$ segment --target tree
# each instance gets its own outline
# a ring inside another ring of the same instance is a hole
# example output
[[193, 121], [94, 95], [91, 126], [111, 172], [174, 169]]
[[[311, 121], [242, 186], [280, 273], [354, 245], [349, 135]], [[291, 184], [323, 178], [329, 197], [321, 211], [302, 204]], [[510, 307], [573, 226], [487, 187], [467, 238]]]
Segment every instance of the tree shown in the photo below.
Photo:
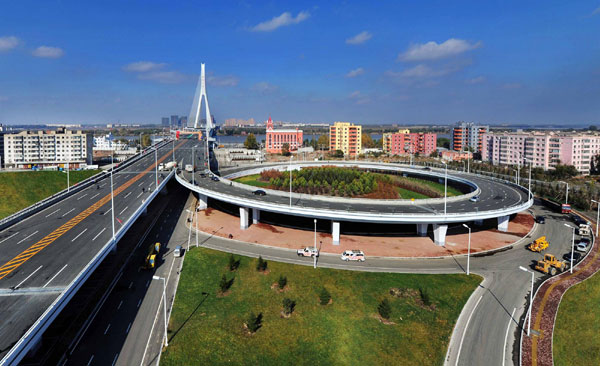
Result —
[[588, 129], [591, 131], [596, 131], [598, 130], [597, 126], [593, 125], [590, 125]]
[[450, 139], [448, 138], [443, 138], [443, 137], [437, 139], [437, 146], [439, 147], [443, 147], [449, 149], [450, 147]]
[[263, 316], [261, 312], [260, 314], [256, 315], [252, 312], [251, 312], [247, 320], [246, 325], [248, 329], [251, 333], [255, 333], [262, 325], [262, 320]]
[[287, 277], [280, 275], [279, 279], [278, 280], [278, 285], [279, 289], [283, 290], [285, 287], [287, 283]]
[[283, 311], [285, 315], [290, 315], [294, 310], [296, 303], [296, 302], [288, 298], [284, 298], [283, 301], [283, 306], [284, 310]]
[[331, 157], [339, 158], [343, 158], [344, 156], [344, 152], [341, 150], [335, 150], [331, 155], [333, 156]]
[[439, 155], [437, 151], [433, 151], [429, 156], [434, 158], [439, 157]]
[[331, 295], [325, 287], [322, 287], [319, 293], [319, 298], [321, 306], [322, 305], [327, 305], [331, 299]]
[[389, 301], [387, 299], [383, 299], [378, 306], [378, 311], [381, 317], [385, 319], [389, 319], [391, 315], [391, 311], [392, 311]]
[[426, 291], [421, 288], [419, 288], [419, 291], [421, 300], [425, 306], [429, 306], [431, 305], [431, 301], [429, 295]]
[[256, 268], [258, 272], [259, 271], [264, 272], [267, 268], [267, 261], [266, 261], [261, 257], [263, 256], [259, 256], [259, 257]]
[[234, 278], [233, 278], [230, 280], [229, 281], [224, 273], [219, 283], [219, 286], [221, 293], [225, 293], [231, 286], [233, 284]]
[[317, 144], [320, 149], [329, 149], [329, 136], [327, 135], [322, 135], [318, 137]]
[[229, 258], [228, 266], [230, 271], [234, 271], [237, 270], [240, 264], [240, 259], [236, 260], [232, 253]]
[[249, 133], [244, 143], [244, 145], [247, 149], [251, 149], [255, 150], [259, 148], [259, 145], [254, 134], [253, 133]]
[[374, 148], [376, 145], [372, 138], [370, 134], [366, 133], [365, 133], [361, 135], [361, 143], [363, 148]]
[[151, 145], [151, 140], [150, 136], [151, 135], [145, 134], [143, 135], [142, 136], [141, 143], [142, 147], [147, 147]]
[[282, 154], [284, 156], [289, 156], [290, 154], [290, 147], [289, 143], [284, 143], [282, 146], [282, 150], [281, 148]]

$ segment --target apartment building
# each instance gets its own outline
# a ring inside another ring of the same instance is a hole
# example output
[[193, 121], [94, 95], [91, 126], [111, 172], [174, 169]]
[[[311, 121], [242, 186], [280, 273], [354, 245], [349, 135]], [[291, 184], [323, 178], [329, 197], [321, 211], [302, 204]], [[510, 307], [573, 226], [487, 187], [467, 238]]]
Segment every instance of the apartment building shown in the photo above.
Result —
[[267, 153], [282, 153], [282, 146], [287, 143], [289, 146], [289, 151], [295, 151], [303, 145], [303, 131], [298, 129], [274, 129], [273, 122], [270, 116], [266, 124], [266, 136], [265, 145]]
[[482, 136], [489, 131], [489, 126], [477, 125], [473, 123], [459, 122], [453, 127], [452, 136], [450, 143], [450, 149], [456, 151], [465, 151], [470, 149], [474, 152], [480, 152], [482, 147]]
[[93, 156], [93, 136], [79, 131], [66, 130], [65, 128], [60, 128], [54, 131], [22, 131], [18, 133], [7, 133], [3, 135], [4, 147], [5, 167], [10, 168], [24, 168], [52, 166], [64, 167], [67, 162], [71, 168], [78, 168], [82, 164], [92, 164]]
[[406, 130], [402, 130], [396, 133], [383, 133], [383, 152], [394, 155], [414, 154], [418, 153], [424, 155], [430, 155], [431, 153], [436, 151], [437, 143], [437, 135], [434, 133], [415, 133], [405, 132]]
[[346, 122], [336, 122], [331, 126], [329, 127], [330, 151], [340, 150], [347, 156], [355, 156], [361, 154], [361, 150], [362, 126]]
[[533, 167], [539, 167], [545, 170], [553, 169], [558, 164], [573, 165], [583, 175], [589, 174], [592, 157], [600, 153], [600, 135], [587, 133], [547, 132], [528, 132], [518, 131], [516, 132], [494, 133], [484, 133], [482, 144], [482, 160], [497, 164], [514, 165], [525, 162], [531, 162]]

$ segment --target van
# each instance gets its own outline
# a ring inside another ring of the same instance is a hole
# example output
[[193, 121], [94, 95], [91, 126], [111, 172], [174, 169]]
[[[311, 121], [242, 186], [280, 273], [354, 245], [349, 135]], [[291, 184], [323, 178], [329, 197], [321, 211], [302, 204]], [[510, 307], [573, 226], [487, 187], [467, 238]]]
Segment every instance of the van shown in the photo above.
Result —
[[181, 257], [182, 255], [182, 246], [177, 246], [174, 251], [174, 256], [177, 257]]

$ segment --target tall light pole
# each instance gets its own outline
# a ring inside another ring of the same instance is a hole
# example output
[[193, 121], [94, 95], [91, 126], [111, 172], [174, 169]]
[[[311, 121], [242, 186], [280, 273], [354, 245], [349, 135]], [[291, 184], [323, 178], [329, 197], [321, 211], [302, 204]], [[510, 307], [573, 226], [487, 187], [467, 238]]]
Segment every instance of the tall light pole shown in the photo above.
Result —
[[292, 205], [292, 167], [291, 165], [293, 156], [290, 156], [290, 163], [289, 167], [290, 179], [290, 188], [289, 203], [290, 208]]
[[568, 204], [568, 198], [569, 186], [568, 182], [562, 181], [557, 181], [557, 182], [566, 184], [566, 189], [565, 200], [565, 204]]
[[573, 273], [573, 264], [574, 250], [575, 232], [576, 228], [572, 226], [565, 223], [564, 225], [572, 229], [572, 245], [570, 263], [570, 273]]
[[155, 280], [162, 280], [163, 282], [163, 300], [164, 306], [164, 320], [165, 328], [164, 341], [165, 347], [168, 347], [167, 324], [167, 311], [166, 304], [167, 300], [166, 293], [166, 281], [164, 277], [162, 277], [154, 275], [152, 278]]
[[316, 231], [317, 219], [314, 219], [314, 244], [315, 252], [313, 258], [314, 256], [314, 268], [316, 268], [317, 259], [317, 255], [318, 251], [316, 245]]
[[157, 149], [158, 148], [154, 147], [155, 153], [155, 190], [157, 190], [158, 186], [158, 171], [157, 154]]
[[463, 223], [463, 227], [467, 228], [469, 232], [468, 237], [468, 245], [467, 264], [467, 275], [470, 275], [470, 253], [471, 235], [471, 229], [468, 225], [464, 224]]
[[195, 173], [194, 164], [195, 166], [194, 153], [194, 147], [196, 146], [192, 146], [192, 185], [195, 185], [195, 181], [194, 177]]
[[115, 218], [114, 201], [113, 182], [114, 160], [114, 150], [112, 150], [111, 153], [111, 172], [110, 177], [111, 199], [111, 213], [112, 221], [111, 219], [112, 225], [112, 236], [113, 244], [115, 244], [116, 237], [115, 236]]
[[529, 311], [528, 327], [527, 336], [530, 336], [531, 327], [532, 309], [533, 296], [534, 282], [534, 272], [529, 270], [523, 266], [519, 266], [520, 269], [526, 272], [532, 273], [531, 274], [531, 287], [530, 298]]
[[533, 194], [531, 190], [531, 183], [532, 165], [532, 160], [526, 158], [522, 158], [527, 162], [529, 162], [529, 167], [528, 186], [528, 192], [529, 190], [528, 196], [528, 200], [534, 199], [533, 198]]
[[443, 161], [442, 162], [445, 166], [445, 181], [444, 200], [444, 214], [446, 217], [447, 211], [447, 167], [447, 163]]
[[597, 204], [597, 213], [596, 230], [596, 237], [598, 237], [598, 230], [600, 219], [600, 202], [599, 202], [595, 200], [590, 200], [593, 202]]
[[70, 192], [70, 186], [69, 169], [69, 165], [70, 161], [69, 163], [70, 158], [67, 162], [67, 191]]

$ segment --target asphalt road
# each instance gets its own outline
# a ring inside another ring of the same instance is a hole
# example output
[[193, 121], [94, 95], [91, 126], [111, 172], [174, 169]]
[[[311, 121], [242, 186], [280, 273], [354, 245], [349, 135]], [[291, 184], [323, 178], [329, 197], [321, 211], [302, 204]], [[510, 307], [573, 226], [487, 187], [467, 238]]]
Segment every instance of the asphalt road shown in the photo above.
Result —
[[[112, 235], [111, 223], [110, 178], [106, 176], [95, 185], [89, 187], [0, 232], [0, 332], [0, 357], [2, 357], [91, 260], [110, 239]], [[151, 190], [155, 188], [153, 167], [155, 159], [154, 153], [150, 152], [135, 163], [114, 174], [113, 181], [115, 220], [115, 232], [127, 220], [150, 194]], [[158, 150], [158, 160], [170, 160], [172, 147], [170, 144]]]

